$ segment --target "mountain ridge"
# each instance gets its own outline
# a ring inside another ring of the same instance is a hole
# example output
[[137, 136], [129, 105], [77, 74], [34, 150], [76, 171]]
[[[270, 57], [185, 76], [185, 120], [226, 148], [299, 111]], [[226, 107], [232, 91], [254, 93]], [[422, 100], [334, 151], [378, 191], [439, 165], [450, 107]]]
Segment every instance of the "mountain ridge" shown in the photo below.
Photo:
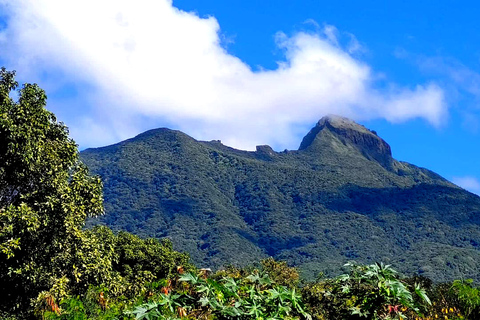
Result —
[[[106, 216], [90, 221], [89, 225], [104, 223], [116, 229], [124, 229], [144, 236], [171, 237], [177, 249], [189, 251], [195, 262], [211, 267], [220, 267], [230, 263], [242, 265], [270, 255], [297, 265], [310, 277], [321, 271], [328, 273], [352, 258], [362, 262], [383, 261], [389, 263], [402, 263], [402, 259], [412, 260], [415, 270], [399, 270], [424, 273], [437, 280], [451, 280], [462, 272], [477, 278], [480, 269], [470, 261], [480, 261], [480, 220], [480, 198], [456, 186], [432, 171], [392, 159], [389, 145], [375, 133], [345, 118], [330, 116], [321, 119], [302, 141], [299, 150], [276, 152], [269, 146], [257, 146], [256, 151], [243, 151], [228, 147], [217, 141], [198, 141], [181, 132], [164, 128], [151, 130], [112, 146], [84, 150], [81, 154], [83, 161], [104, 180]], [[441, 245], [450, 248], [439, 256], [428, 259], [429, 249]], [[468, 265], [468, 273], [460, 270], [459, 261]], [[434, 269], [447, 270], [441, 275], [432, 275]]]

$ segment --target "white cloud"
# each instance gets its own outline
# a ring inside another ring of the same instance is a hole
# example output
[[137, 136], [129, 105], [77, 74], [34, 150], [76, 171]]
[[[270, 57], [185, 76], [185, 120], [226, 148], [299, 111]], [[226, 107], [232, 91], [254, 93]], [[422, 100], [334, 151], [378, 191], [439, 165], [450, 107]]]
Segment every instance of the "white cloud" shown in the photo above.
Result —
[[454, 177], [452, 178], [452, 182], [461, 187], [473, 193], [479, 194], [480, 196], [480, 180], [474, 177], [470, 176], [464, 176], [462, 177]]
[[410, 62], [417, 66], [427, 76], [431, 78], [435, 78], [437, 82], [442, 83], [442, 90], [443, 94], [449, 102], [450, 105], [462, 105], [461, 109], [456, 110], [458, 114], [462, 119], [462, 128], [472, 134], [477, 134], [480, 130], [479, 104], [480, 98], [480, 73], [468, 67], [456, 59], [451, 57], [440, 56], [428, 57], [421, 55], [411, 53], [402, 48], [397, 48], [394, 53], [396, 57]]
[[[358, 42], [352, 34], [350, 45], [344, 48], [339, 44], [337, 28], [327, 25], [318, 33], [300, 32], [290, 36], [280, 32], [276, 36], [276, 43], [285, 55], [284, 61], [278, 61], [278, 69], [254, 71], [237, 57], [230, 54], [222, 47], [219, 35], [220, 27], [215, 17], [202, 18], [175, 8], [170, 0], [144, 0], [140, 1], [112, 0], [99, 1], [27, 0], [10, 1], [0, 0], [0, 7], [10, 18], [7, 29], [0, 32], [0, 60], [6, 61], [10, 69], [14, 68], [29, 81], [36, 78], [48, 90], [58, 78], [48, 74], [60, 74], [68, 79], [90, 84], [91, 90], [79, 92], [79, 96], [87, 107], [81, 119], [63, 119], [71, 128], [75, 139], [83, 146], [95, 146], [130, 137], [132, 133], [167, 123], [200, 139], [222, 139], [224, 143], [237, 147], [251, 149], [257, 144], [268, 143], [278, 147], [296, 148], [300, 140], [295, 134], [300, 127], [309, 126], [325, 114], [335, 113], [361, 120], [382, 117], [394, 122], [403, 121], [413, 118], [423, 118], [435, 126], [442, 125], [448, 112], [441, 87], [431, 83], [408, 88], [387, 84], [387, 89], [375, 89], [377, 76], [370, 67], [350, 54], [358, 49]], [[148, 118], [148, 125], [142, 121]]]

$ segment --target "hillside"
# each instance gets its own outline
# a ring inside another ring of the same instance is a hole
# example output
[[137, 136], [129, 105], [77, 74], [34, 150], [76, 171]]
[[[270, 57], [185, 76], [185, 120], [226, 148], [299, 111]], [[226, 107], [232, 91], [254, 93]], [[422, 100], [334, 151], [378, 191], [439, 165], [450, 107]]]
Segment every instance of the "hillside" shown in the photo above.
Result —
[[440, 281], [466, 276], [480, 279], [480, 198], [454, 185], [433, 172], [392, 158], [390, 146], [374, 132], [345, 118], [329, 116], [324, 118], [306, 135], [297, 151], [274, 152], [269, 146], [258, 146], [255, 152], [240, 151], [226, 146], [217, 141], [198, 141], [181, 132], [167, 129], [155, 129], [114, 145], [82, 151], [81, 157], [93, 173], [99, 174], [103, 178], [106, 215], [90, 221], [89, 225], [103, 223], [115, 229], [127, 230], [142, 236], [171, 237], [176, 249], [187, 251], [198, 265], [217, 268], [227, 264], [245, 265], [270, 255], [300, 267], [307, 277], [312, 277], [321, 271], [330, 275], [348, 260], [366, 263], [381, 261], [392, 264], [403, 273], [419, 273]]

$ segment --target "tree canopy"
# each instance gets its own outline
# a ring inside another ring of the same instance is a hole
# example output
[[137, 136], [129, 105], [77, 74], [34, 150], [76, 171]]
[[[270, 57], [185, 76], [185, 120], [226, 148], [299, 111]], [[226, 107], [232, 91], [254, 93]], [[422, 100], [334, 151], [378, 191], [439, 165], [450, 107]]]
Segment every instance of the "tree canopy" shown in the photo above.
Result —
[[[98, 227], [93, 230], [83, 230], [86, 218], [103, 214], [102, 184], [99, 177], [89, 175], [87, 167], [81, 163], [76, 143], [70, 138], [67, 127], [56, 119], [55, 115], [46, 109], [47, 96], [37, 84], [26, 84], [17, 90], [18, 84], [15, 80], [15, 73], [1, 67], [0, 74], [0, 289], [0, 317], [2, 312], [23, 314], [22, 318], [32, 317], [31, 305], [46, 303], [55, 306], [54, 299], [60, 300], [68, 295], [84, 293], [90, 285], [100, 285], [115, 288], [121, 295], [132, 289], [132, 283], [140, 287], [147, 281], [168, 277], [169, 273], [179, 264], [188, 265], [188, 256], [174, 251], [168, 241], [161, 242], [153, 239], [144, 240], [132, 235], [124, 234], [115, 235], [109, 228]], [[140, 259], [150, 259], [156, 266], [150, 266]], [[142, 258], [136, 256], [135, 252], [144, 252]], [[18, 98], [14, 99], [16, 89]]]
[[101, 269], [103, 257], [93, 251], [85, 252], [90, 246], [90, 239], [85, 238], [82, 230], [86, 218], [103, 214], [102, 184], [99, 178], [90, 176], [87, 169], [79, 160], [77, 145], [69, 136], [67, 127], [62, 123], [57, 121], [54, 114], [45, 109], [47, 98], [45, 93], [37, 84], [25, 84], [18, 91], [18, 100], [11, 99], [11, 94], [19, 86], [15, 79], [15, 73], [2, 68], [0, 72], [0, 257], [0, 286], [10, 290], [1, 290], [0, 300], [10, 301], [13, 308], [20, 307], [39, 292], [73, 280], [79, 283], [92, 272], [91, 265]]

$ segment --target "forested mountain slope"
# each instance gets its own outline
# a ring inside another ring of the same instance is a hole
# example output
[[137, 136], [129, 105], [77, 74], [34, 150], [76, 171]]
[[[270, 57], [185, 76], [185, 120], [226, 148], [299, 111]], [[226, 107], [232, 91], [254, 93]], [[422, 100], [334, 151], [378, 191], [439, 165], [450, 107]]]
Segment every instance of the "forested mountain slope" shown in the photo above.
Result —
[[93, 173], [99, 174], [103, 178], [106, 215], [90, 222], [90, 224], [103, 223], [115, 229], [122, 229], [144, 236], [171, 237], [176, 249], [188, 251], [195, 262], [206, 267], [220, 267], [227, 264], [245, 265], [270, 255], [297, 266], [310, 277], [321, 271], [330, 274], [348, 260], [364, 263], [379, 261], [394, 264], [397, 269], [407, 273], [420, 273], [438, 281], [464, 277], [480, 279], [480, 198], [454, 185], [435, 173], [392, 158], [389, 145], [374, 132], [345, 118], [329, 116], [324, 118], [306, 135], [297, 151], [274, 152], [269, 146], [259, 146], [255, 152], [240, 151], [226, 146], [217, 141], [198, 141], [181, 132], [167, 129], [151, 130], [115, 145], [82, 151], [81, 157]]

